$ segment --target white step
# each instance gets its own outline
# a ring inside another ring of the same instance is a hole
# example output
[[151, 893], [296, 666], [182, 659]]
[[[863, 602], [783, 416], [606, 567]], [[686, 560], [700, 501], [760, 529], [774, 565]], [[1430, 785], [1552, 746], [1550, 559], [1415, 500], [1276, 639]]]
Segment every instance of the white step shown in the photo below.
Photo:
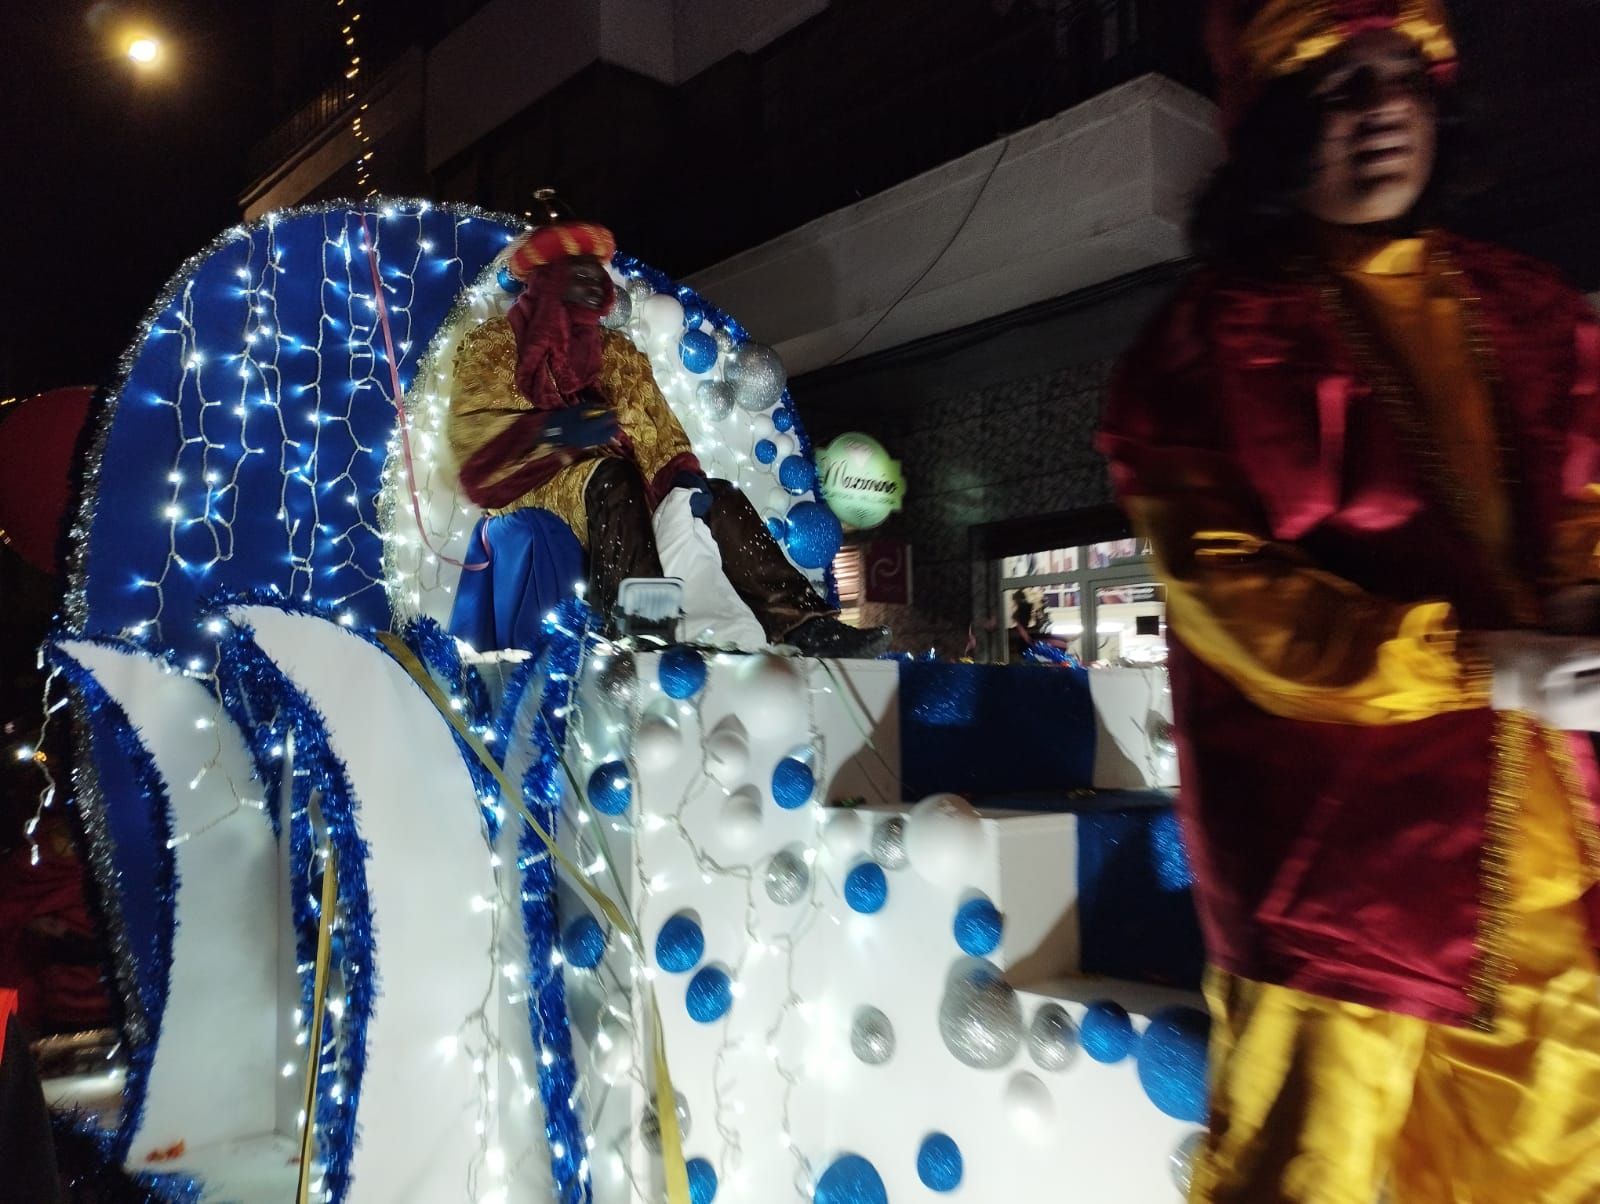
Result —
[[[912, 865], [887, 871], [887, 899], [880, 910], [861, 915], [845, 901], [847, 876], [871, 858], [874, 831], [910, 809], [898, 798], [896, 665], [870, 662], [799, 662], [807, 693], [790, 722], [762, 726], [742, 678], [747, 658], [718, 658], [702, 695], [670, 706], [656, 688], [656, 658], [640, 657], [638, 701], [614, 732], [597, 706], [597, 687], [587, 685], [572, 746], [589, 768], [629, 754], [641, 710], [670, 717], [677, 739], [632, 762], [633, 800], [625, 816], [600, 821], [654, 967], [657, 936], [669, 918], [690, 915], [704, 934], [705, 957], [686, 974], [651, 970], [675, 1086], [687, 1107], [686, 1156], [708, 1159], [719, 1171], [718, 1202], [810, 1199], [811, 1181], [845, 1153], [864, 1156], [878, 1169], [891, 1200], [923, 1198], [916, 1167], [918, 1146], [931, 1131], [956, 1139], [966, 1161], [964, 1199], [1050, 1201], [1066, 1189], [1086, 1204], [1177, 1204], [1166, 1160], [1193, 1127], [1163, 1116], [1145, 1095], [1134, 1063], [1104, 1067], [1081, 1054], [1064, 1070], [1040, 1069], [1022, 1041], [996, 1066], [980, 1069], [957, 1057], [941, 1017], [951, 974], [971, 965], [952, 929], [960, 904], [981, 893], [1004, 914], [1003, 938], [988, 960], [1022, 988], [1009, 997], [1024, 1023], [1053, 998], [1078, 1017], [1095, 990], [1126, 1003], [1139, 1029], [1161, 1001], [1194, 997], [1105, 983], [1085, 984], [1081, 1000], [1060, 982], [1080, 965], [1076, 906], [1077, 816], [1002, 810], [978, 815], [956, 873], [934, 879]], [[614, 939], [600, 973], [568, 969], [580, 1065], [612, 1083], [589, 1090], [596, 1202], [616, 1204], [661, 1188], [656, 1154], [639, 1137], [639, 1119], [648, 1106], [644, 992], [626, 990], [630, 962]], [[771, 798], [772, 769], [803, 746], [811, 750], [820, 786], [814, 803], [785, 811]], [[724, 967], [738, 988], [729, 1013], [712, 1023], [697, 1022], [687, 1011], [691, 981], [706, 966]], [[708, 775], [705, 738], [734, 718], [751, 726], [741, 773]], [[800, 853], [812, 880], [801, 901], [786, 905], [768, 897], [765, 874], [775, 854]], [[852, 1049], [852, 1031], [864, 1007], [881, 1010], [894, 1030], [895, 1053], [879, 1065]], [[1006, 1108], [1009, 1095], [1032, 1089], [1050, 1114], [1035, 1133]], [[600, 995], [633, 1022], [594, 1038]], [[750, 823], [732, 823], [741, 794], [753, 800]], [[619, 1037], [633, 1046], [621, 1060], [599, 1054]], [[861, 808], [822, 806], [848, 794], [866, 797]], [[593, 857], [595, 824], [577, 842]], [[567, 841], [586, 828], [568, 819]]]

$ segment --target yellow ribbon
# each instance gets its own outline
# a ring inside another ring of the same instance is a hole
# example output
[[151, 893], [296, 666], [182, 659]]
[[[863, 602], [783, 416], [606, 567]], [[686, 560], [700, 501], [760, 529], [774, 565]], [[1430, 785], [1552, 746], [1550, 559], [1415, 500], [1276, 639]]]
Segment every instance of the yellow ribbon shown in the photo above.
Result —
[[[538, 837], [556, 864], [596, 905], [615, 928], [627, 935], [635, 949], [642, 955], [645, 945], [633, 921], [569, 858], [523, 804], [520, 787], [515, 784], [468, 725], [415, 653], [393, 632], [378, 632], [376, 637], [419, 686], [486, 770], [495, 778], [503, 798]], [[668, 1204], [690, 1204], [689, 1186], [676, 1107], [676, 1096], [670, 1077], [658, 1004], [653, 986], [647, 985], [652, 1035], [651, 1041], [656, 1100]]]
[[304, 1120], [300, 1141], [300, 1170], [296, 1204], [308, 1204], [313, 1145], [313, 1129], [326, 1001], [327, 982], [331, 957], [331, 928], [337, 901], [337, 876], [336, 857], [330, 841], [326, 850], [315, 961], [309, 1053], [304, 1096]]

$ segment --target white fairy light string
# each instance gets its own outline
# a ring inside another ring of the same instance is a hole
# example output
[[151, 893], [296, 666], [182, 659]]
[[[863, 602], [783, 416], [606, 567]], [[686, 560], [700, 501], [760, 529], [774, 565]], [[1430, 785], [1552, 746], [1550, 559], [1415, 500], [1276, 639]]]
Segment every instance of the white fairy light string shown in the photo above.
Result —
[[[748, 1021], [750, 1004], [743, 985], [747, 972], [761, 962], [779, 958], [780, 997], [769, 1017], [724, 1029], [709, 1077], [713, 1102], [711, 1119], [721, 1144], [718, 1157], [730, 1196], [737, 1198], [753, 1186], [744, 1164], [746, 1139], [740, 1121], [745, 1107], [733, 1085], [740, 1073], [731, 1066], [735, 1058], [759, 1055], [782, 1081], [778, 1143], [794, 1162], [796, 1186], [809, 1199], [816, 1173], [795, 1132], [794, 1102], [811, 1058], [802, 1055], [798, 1063], [784, 1051], [797, 1041], [806, 1052], [833, 1017], [801, 994], [796, 953], [840, 895], [836, 881], [824, 871], [817, 856], [824, 805], [808, 802], [806, 813], [818, 822], [807, 845], [809, 888], [782, 932], [768, 933], [757, 894], [764, 859], [732, 863], [713, 854], [693, 836], [686, 813], [713, 784], [724, 799], [736, 792], [709, 772], [705, 751], [700, 764], [675, 801], [663, 810], [643, 811], [637, 797], [633, 803], [641, 829], [632, 843], [631, 875], [640, 893], [641, 932], [649, 936], [665, 917], [651, 918], [652, 901], [682, 899], [673, 882], [648, 875], [641, 836], [671, 830], [688, 854], [704, 885], [718, 880], [739, 882], [744, 892], [743, 947], [728, 963], [739, 1013]], [[659, 693], [659, 684], [640, 682], [620, 724], [605, 706], [574, 711], [572, 745], [586, 766], [607, 761], [625, 750], [619, 737], [636, 726], [647, 693]], [[605, 828], [626, 831], [625, 821], [594, 814], [585, 800], [568, 795], [568, 822], [575, 825], [579, 850], [586, 839], [605, 840]], [[638, 1180], [627, 1156], [637, 1137], [630, 1122], [608, 1149], [615, 1171], [626, 1179], [632, 1198], [654, 1204], [654, 1187]], [[826, 777], [826, 742], [816, 723], [815, 696], [834, 692], [828, 685], [807, 689], [806, 739], [797, 742], [811, 749], [819, 782]], [[635, 1054], [627, 1076], [647, 1099], [653, 1094], [636, 1052], [644, 1038], [635, 1025]], [[678, 715], [702, 728], [703, 690], [691, 700], [677, 703]], [[631, 969], [635, 988], [656, 977], [647, 949]], [[639, 1019], [638, 1007], [625, 1012], [604, 989], [601, 1004], [615, 1015]], [[600, 1127], [609, 1090], [587, 1113], [595, 1131]], [[602, 855], [586, 868], [609, 871], [609, 855]], [[733, 661], [727, 654], [713, 654], [719, 664]]]

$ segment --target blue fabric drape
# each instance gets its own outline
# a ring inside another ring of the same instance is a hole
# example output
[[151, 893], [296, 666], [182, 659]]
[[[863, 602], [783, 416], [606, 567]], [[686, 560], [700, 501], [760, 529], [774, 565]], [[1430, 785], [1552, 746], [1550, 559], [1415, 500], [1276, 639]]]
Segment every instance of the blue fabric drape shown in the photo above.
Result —
[[574, 588], [585, 576], [585, 554], [566, 522], [547, 510], [528, 508], [506, 515], [481, 518], [474, 528], [465, 558], [468, 564], [489, 563], [486, 569], [462, 572], [448, 630], [480, 651], [532, 648], [541, 631], [545, 616], [574, 593]]

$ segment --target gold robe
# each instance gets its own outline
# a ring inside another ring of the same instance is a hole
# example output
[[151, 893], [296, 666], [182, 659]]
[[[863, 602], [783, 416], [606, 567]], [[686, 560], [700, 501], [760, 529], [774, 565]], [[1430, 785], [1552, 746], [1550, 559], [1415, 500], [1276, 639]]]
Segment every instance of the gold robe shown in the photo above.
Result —
[[[453, 388], [445, 433], [458, 465], [504, 431], [515, 416], [504, 411], [530, 411], [533, 405], [515, 387], [516, 343], [510, 323], [502, 316], [487, 321], [463, 337], [455, 355]], [[603, 332], [603, 357], [598, 389], [617, 412], [620, 429], [631, 440], [634, 460], [649, 486], [674, 460], [693, 455], [688, 437], [657, 387], [648, 359], [625, 335], [609, 330]], [[585, 491], [599, 458], [591, 458], [568, 466], [509, 506], [486, 512], [494, 515], [535, 506], [553, 512], [567, 523], [577, 538], [587, 549], [588, 533]]]

